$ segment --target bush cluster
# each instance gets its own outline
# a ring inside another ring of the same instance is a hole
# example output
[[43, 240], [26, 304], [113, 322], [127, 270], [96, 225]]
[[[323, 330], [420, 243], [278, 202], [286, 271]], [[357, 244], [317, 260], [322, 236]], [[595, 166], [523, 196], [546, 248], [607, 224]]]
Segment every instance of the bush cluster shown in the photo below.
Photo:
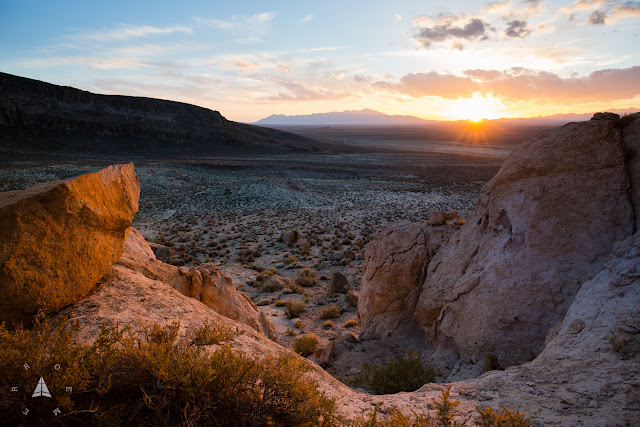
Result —
[[331, 305], [326, 307], [325, 307], [321, 310], [320, 317], [322, 319], [339, 318], [342, 314], [342, 309], [338, 306], [334, 304]]
[[376, 394], [391, 394], [404, 391], [408, 392], [416, 390], [427, 383], [435, 382], [437, 373], [434, 367], [424, 365], [419, 354], [415, 352], [410, 352], [405, 356], [400, 357], [377, 366], [371, 366], [365, 362], [362, 365], [361, 372], [352, 382], [354, 386], [362, 387]]
[[[58, 421], [70, 425], [133, 425], [146, 426], [169, 425], [302, 425], [333, 424], [335, 402], [317, 390], [317, 384], [305, 375], [312, 368], [292, 353], [254, 359], [221, 343], [236, 335], [234, 331], [209, 323], [180, 339], [178, 323], [164, 328], [156, 326], [135, 334], [130, 327], [104, 326], [97, 340], [92, 345], [82, 345], [73, 338], [77, 325], [61, 322], [55, 327], [39, 315], [32, 331], [19, 326], [10, 332], [3, 323], [0, 327], [0, 415], [6, 425], [41, 424], [40, 414], [49, 414], [58, 406], [64, 413]], [[45, 378], [53, 398], [44, 400], [41, 405], [48, 406], [43, 412], [32, 411], [29, 420], [22, 416], [23, 402], [29, 399], [40, 376]], [[24, 385], [18, 393], [10, 392], [12, 385]], [[30, 370], [23, 369], [24, 361], [29, 361]], [[67, 386], [73, 387], [73, 393], [64, 393]], [[207, 347], [216, 343], [216, 348]]]
[[299, 354], [306, 357], [312, 354], [316, 351], [319, 339], [314, 333], [310, 333], [296, 340], [294, 344], [294, 351]]
[[305, 311], [307, 306], [304, 302], [300, 301], [290, 301], [286, 303], [285, 314], [289, 319], [298, 318]]

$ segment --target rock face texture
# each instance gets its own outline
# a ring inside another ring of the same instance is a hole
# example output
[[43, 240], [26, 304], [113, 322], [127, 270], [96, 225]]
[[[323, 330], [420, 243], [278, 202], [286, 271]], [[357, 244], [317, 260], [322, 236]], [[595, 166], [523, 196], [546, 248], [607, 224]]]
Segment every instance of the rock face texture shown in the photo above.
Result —
[[[425, 237], [396, 230], [398, 238], [388, 232], [368, 247], [359, 311], [366, 333], [382, 338], [392, 330], [386, 324], [406, 325], [409, 317], [422, 328], [427, 342], [432, 348], [431, 357], [453, 379], [462, 379], [480, 375], [485, 369], [485, 357], [495, 355], [502, 368], [517, 364], [541, 353], [548, 332], [562, 321], [582, 283], [594, 277], [602, 268], [615, 243], [637, 232], [640, 207], [640, 113], [621, 118], [601, 114], [596, 120], [568, 124], [524, 143], [513, 151], [495, 177], [485, 185], [473, 214], [459, 231], [433, 255], [408, 249], [424, 247]], [[377, 280], [378, 271], [391, 272], [384, 280]]]
[[124, 252], [121, 258], [117, 260], [117, 264], [137, 272], [150, 279], [162, 282], [174, 288], [184, 295], [200, 301], [218, 314], [240, 322], [267, 336], [271, 340], [278, 342], [278, 337], [275, 327], [269, 318], [245, 295], [236, 289], [230, 276], [224, 273], [215, 265], [210, 262], [191, 269], [184, 267], [176, 267], [157, 260], [152, 249], [137, 230], [132, 228], [124, 246]]
[[0, 321], [28, 321], [39, 309], [49, 312], [56, 311], [83, 298], [101, 277], [105, 275], [123, 252], [123, 246], [134, 216], [138, 209], [139, 182], [132, 164], [111, 166], [96, 173], [83, 175], [69, 180], [41, 184], [25, 190], [0, 193], [0, 292], [2, 296], [0, 303]]
[[534, 361], [503, 371], [493, 371], [467, 383], [458, 383], [460, 392], [484, 405], [517, 407], [528, 413], [540, 412], [537, 418], [544, 424], [610, 426], [638, 425], [640, 421], [640, 286], [640, 233], [614, 245], [613, 254], [599, 274], [582, 285], [564, 319], [551, 334], [543, 352]]
[[287, 132], [228, 121], [219, 112], [184, 103], [141, 97], [95, 94], [75, 88], [59, 86], [31, 79], [0, 73], [0, 146], [9, 152], [32, 154], [41, 152], [53, 153], [57, 156], [80, 152], [95, 155], [133, 153], [146, 156], [175, 155], [229, 152], [274, 152], [291, 150], [303, 152], [316, 151], [323, 145], [316, 141]]
[[365, 264], [358, 302], [358, 314], [362, 328], [361, 336], [365, 338], [369, 336], [387, 337], [391, 334], [401, 334], [411, 328], [415, 328], [415, 324], [411, 319], [411, 314], [414, 312], [421, 288], [426, 276], [427, 266], [431, 259], [441, 246], [449, 240], [452, 231], [445, 227], [432, 227], [424, 223], [401, 223], [380, 231], [368, 246], [365, 252]]

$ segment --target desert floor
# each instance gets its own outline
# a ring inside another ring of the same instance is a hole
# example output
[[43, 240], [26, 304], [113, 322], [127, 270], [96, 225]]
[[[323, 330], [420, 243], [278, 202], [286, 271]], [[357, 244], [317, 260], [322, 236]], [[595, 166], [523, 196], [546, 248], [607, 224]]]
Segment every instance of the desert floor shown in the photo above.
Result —
[[[360, 326], [344, 326], [348, 320], [357, 320], [357, 309], [344, 294], [327, 294], [331, 276], [335, 271], [344, 274], [353, 290], [359, 290], [367, 244], [380, 228], [399, 221], [424, 221], [433, 210], [458, 211], [463, 219], [473, 211], [481, 186], [496, 173], [504, 159], [497, 157], [434, 152], [389, 152], [362, 154], [301, 156], [297, 155], [232, 158], [206, 158], [189, 161], [163, 162], [134, 161], [141, 184], [140, 209], [133, 223], [148, 240], [172, 247], [171, 264], [192, 266], [204, 262], [215, 262], [232, 277], [235, 285], [271, 316], [279, 334], [280, 344], [290, 348], [299, 336], [312, 332], [321, 339], [321, 346], [338, 339], [344, 351], [352, 349]], [[0, 189], [4, 191], [26, 188], [40, 182], [62, 179], [97, 170], [113, 161], [105, 161], [59, 163], [29, 162], [5, 164], [0, 170]], [[258, 275], [265, 270], [274, 268], [278, 275], [296, 280], [305, 267], [316, 271], [316, 283], [293, 292], [289, 289], [261, 289]], [[341, 358], [333, 369], [339, 377], [346, 378], [357, 372], [361, 359], [376, 363], [376, 355], [370, 351], [366, 356]], [[307, 308], [299, 317], [301, 323], [294, 324], [286, 315], [283, 302], [303, 301]], [[281, 234], [289, 230], [298, 230], [301, 237], [292, 247], [278, 240]], [[331, 305], [337, 305], [342, 311], [338, 318], [322, 319], [322, 311]]]

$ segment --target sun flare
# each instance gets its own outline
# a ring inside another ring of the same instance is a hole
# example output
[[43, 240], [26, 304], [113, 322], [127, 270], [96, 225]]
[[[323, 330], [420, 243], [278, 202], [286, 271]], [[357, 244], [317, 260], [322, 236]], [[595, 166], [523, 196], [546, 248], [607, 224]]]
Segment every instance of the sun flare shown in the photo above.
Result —
[[484, 95], [478, 92], [473, 93], [471, 98], [461, 98], [455, 101], [449, 110], [450, 116], [456, 119], [469, 120], [477, 123], [483, 119], [494, 119], [499, 118], [504, 106], [500, 100], [490, 95]]

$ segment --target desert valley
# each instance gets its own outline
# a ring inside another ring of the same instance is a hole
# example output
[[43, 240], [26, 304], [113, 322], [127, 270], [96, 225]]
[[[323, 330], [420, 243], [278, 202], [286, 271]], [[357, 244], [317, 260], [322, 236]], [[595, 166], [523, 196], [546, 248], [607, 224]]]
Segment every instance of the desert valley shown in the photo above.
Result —
[[[621, 40], [638, 26], [638, 2], [574, 2], [510, 1], [484, 4], [474, 13], [428, 9], [409, 0], [363, 13], [385, 31], [367, 32], [371, 40], [337, 25], [335, 32], [357, 48], [316, 29], [320, 22], [340, 22], [315, 10], [293, 20], [289, 14], [303, 6], [251, 14], [226, 4], [227, 19], [186, 16], [189, 10], [211, 10], [194, 4], [169, 14], [162, 3], [147, 20], [170, 16], [189, 24], [99, 26], [146, 16], [148, 9], [113, 7], [130, 15], [76, 11], [94, 23], [90, 30], [67, 33], [67, 23], [49, 27], [57, 43], [37, 48], [42, 33], [0, 53], [0, 115], [0, 425], [37, 425], [502, 426], [640, 426], [640, 121], [638, 81], [640, 68], [618, 42], [602, 48], [590, 31], [597, 27], [606, 40]], [[44, 6], [25, 28], [60, 12]], [[344, 4], [345, 16], [361, 16], [362, 10]], [[273, 51], [254, 50], [267, 40]], [[314, 44], [320, 36], [329, 38], [321, 48]], [[17, 6], [6, 15], [23, 16]]]

